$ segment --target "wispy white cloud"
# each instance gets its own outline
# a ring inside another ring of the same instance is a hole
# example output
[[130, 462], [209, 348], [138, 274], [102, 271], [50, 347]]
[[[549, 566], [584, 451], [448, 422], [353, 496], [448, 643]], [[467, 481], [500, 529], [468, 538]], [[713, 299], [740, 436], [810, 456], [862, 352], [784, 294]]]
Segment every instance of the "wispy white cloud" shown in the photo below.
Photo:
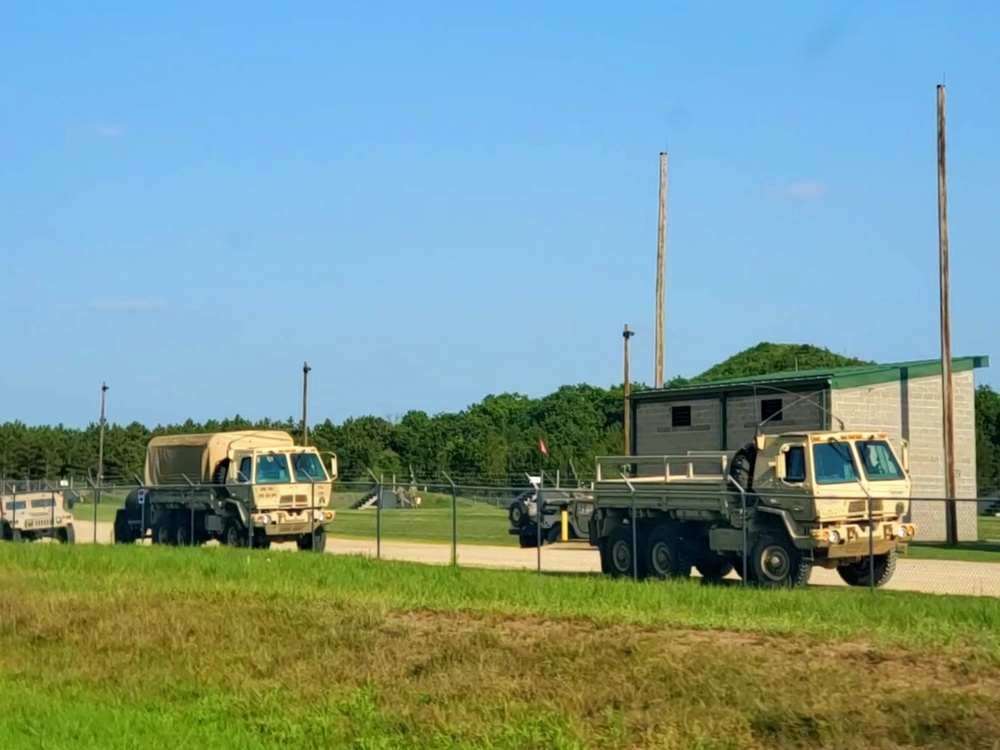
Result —
[[145, 312], [158, 309], [162, 309], [166, 305], [162, 302], [146, 298], [136, 298], [134, 299], [123, 299], [101, 300], [95, 302], [90, 306], [94, 309], [113, 312], [131, 313], [138, 312]]
[[826, 196], [829, 189], [826, 183], [819, 181], [801, 181], [778, 188], [778, 193], [786, 197], [798, 200], [803, 200], [819, 198]]
[[125, 130], [123, 125], [115, 123], [98, 123], [93, 126], [94, 134], [103, 138], [117, 138], [124, 134]]

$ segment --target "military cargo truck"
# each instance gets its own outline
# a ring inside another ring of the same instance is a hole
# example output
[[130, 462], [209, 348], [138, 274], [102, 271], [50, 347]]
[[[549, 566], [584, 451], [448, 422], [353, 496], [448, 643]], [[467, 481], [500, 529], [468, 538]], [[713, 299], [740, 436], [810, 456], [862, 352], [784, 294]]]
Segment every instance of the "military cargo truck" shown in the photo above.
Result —
[[590, 544], [599, 548], [602, 571], [616, 577], [686, 578], [694, 567], [703, 577], [717, 579], [734, 571], [748, 582], [766, 586], [805, 586], [814, 566], [836, 569], [842, 579], [851, 586], [882, 586], [893, 576], [898, 552], [914, 537], [915, 525], [905, 522], [910, 504], [908, 445], [902, 440], [897, 450], [884, 432], [818, 432], [760, 435], [736, 452], [701, 452], [684, 456], [599, 457], [594, 492], [594, 509], [588, 531]]
[[510, 523], [508, 533], [517, 537], [521, 548], [534, 548], [538, 545], [539, 493], [542, 499], [541, 528], [541, 544], [558, 542], [562, 537], [563, 514], [566, 514], [568, 540], [588, 538], [588, 526], [593, 507], [587, 496], [580, 492], [557, 489], [536, 488], [522, 493], [508, 506], [508, 518]]
[[144, 485], [129, 493], [113, 524], [116, 543], [132, 543], [150, 534], [154, 544], [189, 545], [215, 540], [229, 546], [266, 548], [275, 542], [296, 542], [299, 549], [321, 551], [325, 548], [326, 528], [336, 515], [329, 506], [337, 473], [337, 455], [330, 454], [329, 472], [316, 448], [296, 445], [291, 435], [285, 431], [265, 430], [160, 436], [152, 439], [147, 445]]
[[47, 490], [31, 492], [10, 494], [0, 496], [0, 540], [17, 542], [51, 538], [62, 543], [75, 543], [75, 535], [72, 515], [65, 507], [63, 492]]

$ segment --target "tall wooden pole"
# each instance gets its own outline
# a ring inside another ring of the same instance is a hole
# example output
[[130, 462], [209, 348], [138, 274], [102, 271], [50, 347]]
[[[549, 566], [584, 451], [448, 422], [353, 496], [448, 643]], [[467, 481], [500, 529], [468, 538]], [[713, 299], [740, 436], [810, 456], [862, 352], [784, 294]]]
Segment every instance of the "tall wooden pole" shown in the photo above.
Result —
[[947, 216], [946, 153], [945, 120], [945, 87], [939, 84], [937, 88], [937, 155], [938, 177], [940, 296], [943, 438], [944, 448], [946, 502], [946, 539], [949, 546], [957, 545], [956, 481], [955, 476], [952, 368], [950, 328], [949, 251]]
[[308, 374], [311, 369], [307, 362], [303, 362], [303, 379], [302, 402], [302, 432], [303, 446], [308, 446], [308, 432], [307, 409], [307, 400]]
[[660, 152], [659, 201], [658, 238], [656, 288], [656, 329], [655, 352], [655, 388], [662, 388], [664, 381], [664, 320], [665, 316], [664, 307], [665, 243], [667, 212], [667, 152]]
[[630, 397], [630, 339], [635, 333], [629, 329], [628, 324], [625, 324], [623, 332], [624, 344], [624, 453], [626, 456], [631, 455], [631, 420]]

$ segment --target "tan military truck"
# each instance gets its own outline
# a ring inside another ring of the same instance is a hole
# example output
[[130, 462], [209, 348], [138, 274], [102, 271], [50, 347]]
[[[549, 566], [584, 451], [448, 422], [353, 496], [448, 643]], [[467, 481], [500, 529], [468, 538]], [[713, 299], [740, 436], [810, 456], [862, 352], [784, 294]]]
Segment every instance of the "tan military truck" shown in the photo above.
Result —
[[884, 432], [801, 432], [756, 436], [755, 440], [734, 453], [699, 452], [678, 456], [599, 457], [588, 541], [599, 549], [602, 571], [616, 577], [688, 577], [693, 566], [704, 578], [722, 578], [734, 570], [748, 582], [766, 586], [805, 586], [814, 566], [834, 568], [849, 586], [882, 586], [893, 576], [898, 550], [914, 538], [915, 526], [904, 521], [909, 512], [911, 483], [908, 474], [908, 446], [902, 440], [898, 452]]
[[300, 550], [324, 550], [327, 525], [335, 518], [335, 511], [328, 507], [332, 497], [332, 483], [337, 477], [337, 455], [330, 453], [329, 472], [316, 448], [296, 445], [291, 435], [285, 431], [265, 430], [172, 435], [153, 438], [147, 445], [144, 485], [129, 493], [113, 524], [116, 543], [132, 543], [150, 534], [154, 544], [188, 545], [217, 540], [224, 545], [265, 548], [276, 542], [296, 542]]
[[18, 542], [50, 538], [62, 543], [75, 543], [75, 535], [72, 515], [65, 507], [63, 492], [46, 490], [40, 491], [7, 494], [0, 496], [0, 540]]

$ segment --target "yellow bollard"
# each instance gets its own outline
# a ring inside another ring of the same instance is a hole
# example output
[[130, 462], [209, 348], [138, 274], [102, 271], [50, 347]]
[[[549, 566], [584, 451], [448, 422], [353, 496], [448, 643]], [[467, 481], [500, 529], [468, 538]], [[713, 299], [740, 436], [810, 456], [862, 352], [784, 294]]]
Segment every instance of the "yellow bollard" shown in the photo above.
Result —
[[569, 542], [569, 534], [568, 509], [562, 509], [561, 514], [561, 542]]

